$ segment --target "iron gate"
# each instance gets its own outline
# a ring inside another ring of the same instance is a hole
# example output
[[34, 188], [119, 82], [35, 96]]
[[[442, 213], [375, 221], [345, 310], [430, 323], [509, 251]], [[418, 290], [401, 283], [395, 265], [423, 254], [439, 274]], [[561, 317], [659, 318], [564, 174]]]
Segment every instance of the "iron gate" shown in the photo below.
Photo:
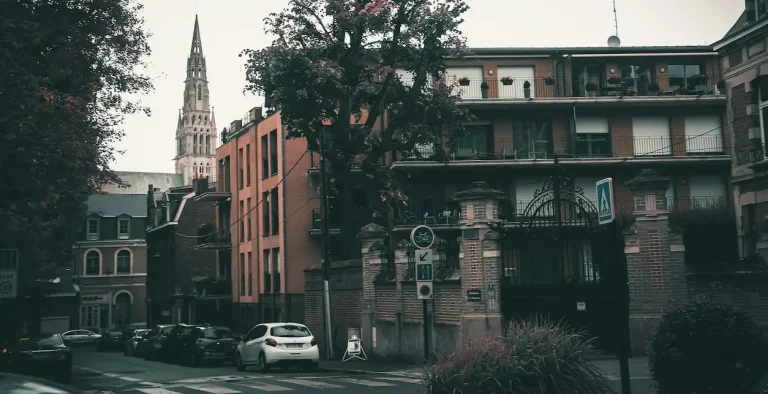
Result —
[[512, 223], [505, 223], [502, 247], [501, 310], [506, 321], [528, 318], [538, 315], [554, 321], [560, 321], [572, 328], [584, 332], [590, 337], [595, 337], [596, 346], [609, 353], [614, 353], [618, 343], [615, 326], [615, 300], [609, 278], [611, 274], [610, 267], [619, 263], [614, 242], [620, 242], [613, 227], [605, 228], [599, 225], [595, 206], [584, 196], [584, 192], [567, 177], [558, 172], [536, 191], [533, 199]]

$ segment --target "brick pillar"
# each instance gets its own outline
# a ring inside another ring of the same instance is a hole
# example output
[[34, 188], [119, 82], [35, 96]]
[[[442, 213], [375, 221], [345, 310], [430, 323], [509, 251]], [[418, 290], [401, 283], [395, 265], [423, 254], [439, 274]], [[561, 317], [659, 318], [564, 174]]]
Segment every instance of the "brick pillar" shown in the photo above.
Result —
[[361, 324], [361, 334], [362, 344], [365, 350], [373, 352], [373, 328], [375, 324], [375, 290], [374, 281], [377, 275], [381, 272], [382, 263], [382, 252], [385, 248], [387, 233], [384, 227], [371, 223], [361, 228], [358, 238], [361, 242], [363, 281], [363, 296], [364, 300]]
[[[499, 200], [505, 193], [491, 188], [484, 182], [473, 182], [470, 188], [455, 194], [455, 198], [461, 205], [460, 222], [462, 231], [460, 255], [462, 294], [463, 300], [461, 322], [461, 337], [467, 339], [475, 338], [493, 334], [500, 334], [502, 329], [502, 318], [498, 304], [500, 284], [500, 242], [498, 234], [490, 229], [490, 224], [499, 222], [498, 210]], [[468, 301], [468, 290], [480, 290], [481, 302]], [[488, 300], [489, 289], [493, 290], [494, 300]]]
[[682, 233], [671, 230], [666, 194], [670, 178], [658, 175], [654, 170], [644, 169], [638, 176], [627, 183], [633, 191], [635, 224], [625, 232], [625, 251], [627, 262], [630, 300], [629, 305], [629, 322], [632, 351], [633, 355], [643, 355], [662, 312], [671, 299], [686, 299], [687, 290]]

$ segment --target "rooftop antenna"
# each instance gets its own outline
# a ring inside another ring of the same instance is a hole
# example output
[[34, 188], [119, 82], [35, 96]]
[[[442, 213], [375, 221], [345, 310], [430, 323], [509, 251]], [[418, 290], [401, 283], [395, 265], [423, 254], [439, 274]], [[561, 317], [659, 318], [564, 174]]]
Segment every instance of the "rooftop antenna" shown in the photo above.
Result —
[[613, 0], [613, 9], [615, 26], [615, 35], [613, 35], [609, 37], [607, 43], [609, 47], [618, 47], [622, 44], [618, 36], [618, 24], [616, 6], [616, 2], [617, 1]]

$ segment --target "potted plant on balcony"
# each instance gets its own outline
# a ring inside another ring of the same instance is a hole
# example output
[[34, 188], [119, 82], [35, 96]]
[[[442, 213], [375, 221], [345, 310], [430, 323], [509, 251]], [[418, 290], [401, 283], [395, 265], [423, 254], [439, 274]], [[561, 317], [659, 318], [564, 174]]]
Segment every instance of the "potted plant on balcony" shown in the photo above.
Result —
[[656, 93], [657, 95], [660, 90], [660, 88], [658, 84], [654, 82], [651, 82], [648, 86], [648, 88], [649, 92], [655, 95]]
[[585, 89], [590, 97], [596, 97], [596, 93], [598, 88], [596, 83], [591, 82], [586, 84]]
[[525, 81], [523, 85], [524, 92], [525, 98], [530, 98], [530, 87], [531, 85], [529, 81]]
[[612, 85], [617, 85], [621, 83], [621, 79], [617, 77], [612, 77], [608, 79], [608, 83]]
[[513, 79], [509, 77], [502, 77], [501, 80], [502, 84], [506, 86], [509, 86], [513, 84]]
[[551, 73], [546, 77], [545, 78], [545, 83], [546, 85], [551, 86], [555, 85], [555, 80], [552, 75]]
[[485, 81], [483, 81], [480, 86], [481, 90], [482, 98], [487, 99], [488, 97], [489, 84]]
[[470, 82], [470, 81], [467, 77], [463, 77], [458, 80], [460, 86], [469, 86]]

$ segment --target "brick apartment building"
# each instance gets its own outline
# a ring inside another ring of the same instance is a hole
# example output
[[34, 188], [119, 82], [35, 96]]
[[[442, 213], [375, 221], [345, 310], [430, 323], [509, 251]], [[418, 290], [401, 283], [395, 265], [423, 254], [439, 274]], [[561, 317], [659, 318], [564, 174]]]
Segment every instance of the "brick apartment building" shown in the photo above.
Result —
[[732, 168], [732, 182], [738, 227], [742, 236], [742, 253], [756, 253], [768, 258], [768, 170], [768, 157], [766, 153], [766, 123], [768, 119], [768, 56], [766, 49], [768, 34], [768, 15], [765, 2], [756, 0], [745, 0], [745, 10], [737, 21], [721, 40], [713, 44], [714, 49], [719, 51], [728, 100], [728, 134], [733, 145]]
[[193, 179], [193, 185], [171, 188], [164, 192], [149, 186], [144, 199], [147, 221], [147, 321], [149, 325], [175, 323], [203, 323], [230, 325], [231, 285], [228, 272], [217, 270], [216, 251], [204, 247], [210, 244], [212, 239], [227, 239], [228, 233], [222, 233], [216, 237], [208, 236], [215, 227], [215, 208], [213, 202], [195, 201], [196, 194], [208, 192], [208, 182], [198, 183], [201, 179]]
[[220, 234], [231, 234], [231, 239], [213, 239], [200, 247], [218, 251], [219, 272], [231, 272], [234, 328], [247, 329], [258, 322], [281, 321], [304, 321], [304, 270], [310, 265], [320, 263], [320, 244], [311, 238], [312, 210], [320, 204], [312, 199], [318, 186], [306, 176], [311, 163], [310, 155], [306, 153], [306, 141], [302, 139], [286, 139], [279, 112], [263, 119], [261, 107], [250, 109], [242, 119], [232, 122], [228, 132], [222, 135], [222, 144], [216, 151], [218, 176], [212, 189], [195, 197], [195, 201], [211, 201], [216, 203], [216, 227]]

